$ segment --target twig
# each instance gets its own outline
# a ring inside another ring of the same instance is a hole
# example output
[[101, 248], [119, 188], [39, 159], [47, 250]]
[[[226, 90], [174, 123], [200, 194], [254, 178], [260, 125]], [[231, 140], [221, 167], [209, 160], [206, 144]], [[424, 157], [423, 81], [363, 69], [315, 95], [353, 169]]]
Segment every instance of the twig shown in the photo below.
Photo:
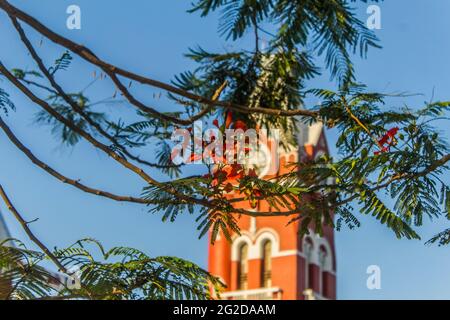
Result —
[[372, 134], [370, 130], [359, 120], [359, 118], [354, 115], [351, 110], [346, 101], [345, 97], [342, 98], [342, 99], [344, 106], [346, 110], [349, 114], [352, 119], [364, 130], [367, 132], [367, 133], [379, 148], [382, 149], [383, 147], [379, 142]]
[[24, 218], [20, 214], [13, 205], [6, 193], [1, 184], [0, 185], [0, 195], [7, 207], [19, 222], [26, 233], [31, 240], [41, 249], [58, 268], [62, 273], [69, 274], [67, 270], [51, 251], [35, 236], [28, 226], [28, 224]]
[[[276, 108], [260, 107], [250, 107], [225, 101], [213, 101], [205, 97], [200, 96], [160, 81], [145, 77], [123, 69], [108, 63], [98, 58], [91, 50], [68, 39], [54, 32], [35, 19], [19, 9], [13, 6], [5, 0], [0, 0], [0, 7], [10, 15], [16, 17], [30, 26], [38, 32], [54, 42], [70, 50], [89, 62], [99, 67], [110, 76], [120, 75], [126, 78], [179, 95], [199, 103], [220, 107], [248, 114], [253, 113], [258, 113], [277, 116], [301, 116], [313, 118], [318, 118], [320, 115], [318, 111], [305, 110], [301, 109], [293, 110], [281, 110]], [[160, 113], [153, 109], [151, 113], [158, 117], [164, 117], [171, 121], [177, 121], [177, 119], [169, 119], [172, 117]], [[112, 80], [123, 89], [127, 90], [119, 81], [115, 81], [114, 76]]]
[[110, 141], [122, 151], [127, 157], [140, 163], [152, 167], [162, 168], [166, 168], [167, 166], [160, 165], [158, 164], [154, 164], [144, 160], [142, 160], [138, 157], [133, 155], [124, 147], [112, 136], [105, 131], [99, 124], [92, 120], [86, 112], [70, 97], [65, 92], [50, 73], [39, 56], [29, 40], [26, 35], [23, 29], [18, 22], [17, 19], [10, 15], [11, 20], [19, 35], [22, 41], [25, 45], [41, 71], [48, 80], [52, 86], [56, 90], [52, 91], [57, 95], [61, 96], [72, 108], [75, 112], [82, 116], [90, 125], [96, 129], [99, 133]]
[[120, 196], [107, 192], [89, 187], [81, 183], [75, 179], [71, 179], [63, 175], [52, 168], [37, 158], [28, 148], [23, 145], [20, 141], [14, 134], [0, 116], [0, 126], [7, 136], [12, 143], [20, 150], [35, 164], [44, 170], [48, 173], [62, 182], [73, 186], [85, 192], [99, 196], [109, 198], [116, 201], [138, 203], [145, 204], [149, 204], [150, 202], [144, 199], [127, 196]]

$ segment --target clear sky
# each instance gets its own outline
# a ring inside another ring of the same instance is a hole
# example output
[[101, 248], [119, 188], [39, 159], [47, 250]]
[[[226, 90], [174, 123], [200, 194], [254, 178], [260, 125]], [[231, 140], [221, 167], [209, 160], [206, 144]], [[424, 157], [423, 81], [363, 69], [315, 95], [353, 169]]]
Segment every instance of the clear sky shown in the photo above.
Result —
[[[187, 49], [198, 44], [212, 50], [230, 49], [241, 44], [226, 42], [217, 35], [217, 17], [202, 18], [186, 13], [190, 1], [160, 0], [145, 1], [101, 0], [94, 1], [82, 0], [17, 0], [11, 2], [39, 19], [56, 31], [89, 47], [101, 57], [119, 66], [142, 73], [163, 81], [170, 81], [174, 75], [194, 66], [182, 56]], [[207, 259], [207, 239], [198, 240], [193, 216], [180, 216], [175, 223], [161, 223], [159, 215], [151, 215], [141, 206], [119, 203], [85, 194], [69, 186], [65, 186], [33, 165], [22, 153], [14, 148], [4, 135], [0, 133], [0, 180], [21, 212], [30, 220], [40, 217], [31, 227], [48, 246], [66, 246], [83, 237], [94, 237], [108, 246], [124, 245], [139, 248], [152, 255], [174, 255], [189, 259], [205, 267]], [[410, 98], [407, 102], [418, 104], [430, 99], [434, 90], [434, 99], [450, 100], [449, 21], [450, 4], [448, 0], [389, 0], [380, 4], [382, 11], [382, 29], [376, 32], [384, 49], [371, 51], [367, 60], [356, 59], [357, 78], [375, 91], [423, 93], [421, 97]], [[370, 217], [362, 217], [363, 226], [355, 231], [344, 230], [336, 234], [338, 270], [338, 299], [385, 299], [450, 298], [450, 248], [426, 247], [423, 241], [396, 240], [392, 233]], [[38, 109], [3, 81], [0, 86], [10, 92], [18, 110], [5, 119], [19, 137], [36, 155], [68, 176], [79, 178], [87, 184], [117, 192], [139, 194], [142, 186], [140, 181], [85, 143], [70, 150], [59, 145], [49, 132], [49, 128], [33, 125], [33, 114]], [[7, 17], [0, 13], [1, 60], [8, 67], [34, 68]], [[79, 90], [90, 82], [94, 69], [77, 60], [69, 69], [70, 77], [64, 75], [62, 83], [65, 88]], [[82, 30], [68, 30], [66, 26], [66, 8], [71, 4], [80, 5], [82, 12]], [[382, 273], [382, 289], [371, 291], [366, 288], [366, 268], [370, 265], [380, 265]], [[39, 48], [47, 64], [59, 57], [64, 50], [45, 40]], [[0, 206], [14, 238], [27, 239], [19, 227], [11, 217], [2, 203]], [[425, 240], [450, 224], [442, 219], [439, 227], [428, 222], [420, 230]], [[87, 93], [103, 98], [113, 94], [107, 82], [92, 86]], [[330, 87], [328, 76], [312, 81], [311, 86]], [[139, 89], [138, 93], [146, 101], [162, 106], [151, 95]], [[332, 131], [327, 133], [330, 145], [334, 144], [335, 138]], [[39, 45], [40, 37], [31, 32], [34, 45]], [[366, 6], [360, 5], [359, 13], [364, 19]], [[104, 107], [108, 113], [118, 106], [111, 105]], [[398, 106], [407, 101], [400, 99], [393, 102]], [[441, 128], [448, 138], [446, 127]]]

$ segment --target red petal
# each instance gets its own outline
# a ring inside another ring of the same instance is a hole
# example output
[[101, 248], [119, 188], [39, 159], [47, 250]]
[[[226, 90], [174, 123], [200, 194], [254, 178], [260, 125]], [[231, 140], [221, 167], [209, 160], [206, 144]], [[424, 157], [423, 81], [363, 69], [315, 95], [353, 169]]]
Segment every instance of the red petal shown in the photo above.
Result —
[[230, 176], [238, 176], [240, 171], [242, 170], [242, 166], [239, 164], [234, 164], [233, 166], [232, 164], [232, 169], [230, 173]]
[[225, 186], [224, 190], [227, 192], [231, 192], [233, 189], [233, 185], [230, 183], [229, 183]]
[[399, 130], [399, 128], [397, 127], [395, 127], [391, 129], [387, 132], [387, 134], [390, 138], [391, 137], [395, 136]]
[[383, 136], [378, 142], [380, 145], [383, 145], [387, 143], [389, 139], [389, 137], [387, 134]]
[[258, 175], [256, 174], [256, 170], [252, 168], [252, 169], [249, 170], [248, 175], [250, 177], [257, 177]]
[[247, 130], [247, 126], [243, 121], [239, 120], [237, 120], [234, 125], [234, 129], [241, 129], [245, 131]]
[[233, 119], [232, 118], [232, 113], [230, 112], [228, 112], [226, 118], [225, 127], [228, 128], [229, 128], [231, 124]]

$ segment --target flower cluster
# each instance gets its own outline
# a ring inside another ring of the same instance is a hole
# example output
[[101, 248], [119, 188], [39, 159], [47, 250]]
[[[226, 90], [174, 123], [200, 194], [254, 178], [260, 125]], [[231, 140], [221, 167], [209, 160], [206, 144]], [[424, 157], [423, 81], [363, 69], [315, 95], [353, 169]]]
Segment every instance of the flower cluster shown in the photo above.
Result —
[[378, 141], [378, 144], [380, 148], [380, 150], [375, 152], [375, 156], [381, 153], [389, 152], [391, 146], [396, 144], [396, 140], [395, 136], [396, 136], [399, 130], [399, 128], [398, 127], [394, 127], [386, 132], [386, 134], [381, 137]]
[[[203, 177], [208, 180], [208, 184], [214, 189], [216, 195], [221, 195], [225, 192], [229, 193], [236, 190], [238, 194], [243, 194], [245, 200], [248, 200], [252, 208], [256, 208], [258, 200], [262, 195], [261, 191], [257, 187], [254, 183], [246, 181], [249, 179], [256, 179], [258, 176], [254, 168], [246, 169], [243, 165], [236, 163], [227, 163], [227, 159], [223, 155], [223, 162], [217, 165], [213, 168], [212, 172]], [[234, 130], [242, 129], [243, 131], [247, 130], [247, 125], [241, 120], [232, 121], [232, 114], [228, 112], [222, 128], [216, 118], [213, 122], [213, 125], [220, 129], [227, 129], [232, 126]], [[238, 142], [235, 142], [234, 149], [235, 151], [238, 147]], [[244, 146], [244, 151], [248, 152], [249, 148]]]

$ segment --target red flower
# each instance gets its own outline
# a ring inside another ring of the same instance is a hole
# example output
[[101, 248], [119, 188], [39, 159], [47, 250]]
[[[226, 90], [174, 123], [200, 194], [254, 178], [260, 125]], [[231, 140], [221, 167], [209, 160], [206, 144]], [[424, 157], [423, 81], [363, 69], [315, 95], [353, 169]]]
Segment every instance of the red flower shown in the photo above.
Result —
[[216, 118], [213, 122], [213, 125], [217, 127], [218, 129], [219, 127], [219, 122]]
[[233, 166], [232, 164], [232, 169], [228, 177], [232, 178], [237, 177], [242, 177], [243, 175], [243, 167], [239, 164], [234, 164]]
[[231, 124], [233, 119], [232, 118], [232, 113], [230, 112], [228, 112], [226, 118], [225, 127], [228, 128], [229, 128]]
[[233, 165], [228, 165], [223, 168], [222, 171], [223, 172], [227, 175], [226, 176], [227, 181], [231, 181], [235, 180], [240, 179], [243, 177], [243, 167], [239, 164], [231, 164]]
[[251, 177], [258, 177], [258, 176], [255, 169], [253, 168], [248, 171], [248, 176]]
[[379, 155], [381, 153], [389, 152], [390, 148], [390, 147], [395, 141], [395, 137], [399, 130], [399, 128], [398, 127], [394, 127], [386, 132], [386, 134], [381, 137], [378, 141], [379, 147], [380, 147], [380, 151], [378, 151], [374, 152], [375, 155]]
[[202, 160], [202, 156], [201, 154], [199, 155], [200, 154], [191, 153], [190, 158], [190, 162], [194, 162]]
[[247, 130], [247, 126], [243, 121], [239, 120], [237, 120], [234, 124], [234, 129], [243, 129], [241, 130], [245, 131]]
[[393, 139], [398, 132], [400, 128], [396, 127], [391, 129], [378, 141], [381, 146], [382, 144], [382, 146], [387, 143], [390, 145], [393, 140]]
[[381, 154], [382, 153], [388, 152], [390, 150], [389, 147], [384, 147], [379, 151], [375, 151], [374, 154], [377, 155]]
[[220, 169], [214, 172], [214, 177], [217, 178], [221, 179], [222, 180], [226, 178], [227, 176], [227, 172], [223, 170]]
[[231, 192], [233, 189], [233, 185], [230, 183], [229, 183], [225, 186], [224, 191], [229, 192]]
[[259, 190], [254, 190], [253, 193], [254, 196], [259, 198], [260, 196], [261, 198], [262, 194]]

